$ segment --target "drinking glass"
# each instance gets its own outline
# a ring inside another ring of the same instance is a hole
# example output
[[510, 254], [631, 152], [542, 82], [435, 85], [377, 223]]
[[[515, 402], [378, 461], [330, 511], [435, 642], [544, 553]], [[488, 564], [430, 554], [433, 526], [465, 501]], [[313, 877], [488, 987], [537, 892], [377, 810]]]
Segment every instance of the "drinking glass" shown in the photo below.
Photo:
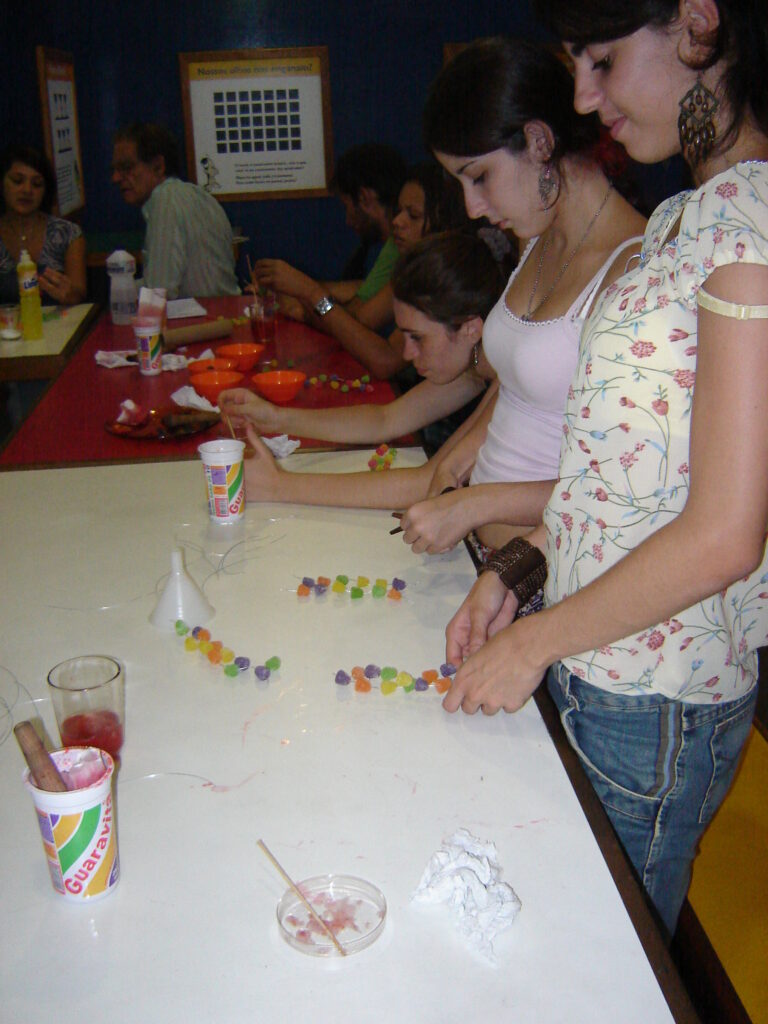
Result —
[[48, 684], [63, 746], [93, 746], [107, 751], [113, 758], [117, 758], [123, 743], [124, 725], [124, 674], [122, 666], [114, 658], [103, 655], [86, 655], [67, 660], [52, 668], [48, 675]]

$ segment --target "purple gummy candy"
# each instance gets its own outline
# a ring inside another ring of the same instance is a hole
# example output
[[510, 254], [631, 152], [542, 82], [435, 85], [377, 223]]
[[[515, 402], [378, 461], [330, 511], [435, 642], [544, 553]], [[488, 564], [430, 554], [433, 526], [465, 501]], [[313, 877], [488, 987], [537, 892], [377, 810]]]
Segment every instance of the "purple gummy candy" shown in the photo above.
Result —
[[198, 625], [194, 627], [191, 631], [191, 636], [196, 639], [198, 638], [199, 634], [203, 627]]
[[247, 670], [250, 666], [250, 659], [243, 656], [239, 656], [234, 658], [234, 664], [240, 672], [248, 671]]
[[453, 664], [449, 663], [443, 663], [440, 668], [440, 672], [443, 677], [448, 677], [452, 676], [456, 673], [457, 669]]
[[327, 590], [327, 586], [320, 584], [314, 584], [314, 592], [319, 596], [325, 594]]
[[380, 673], [380, 668], [374, 664], [370, 664], [365, 667], [364, 671], [364, 675], [369, 679], [373, 679], [379, 677]]
[[343, 670], [340, 669], [336, 674], [335, 678], [335, 682], [340, 685], [347, 685], [351, 682], [351, 677]]
[[262, 665], [256, 666], [254, 671], [256, 676], [259, 680], [264, 681], [268, 680], [270, 676], [270, 670], [266, 666]]
[[418, 677], [415, 681], [414, 688], [417, 691], [424, 691], [428, 689], [429, 685], [422, 677]]
[[303, 585], [310, 589], [314, 587], [315, 583], [314, 579], [309, 577], [305, 576], [302, 581]]
[[403, 591], [406, 587], [405, 581], [399, 578], [395, 577], [392, 581], [392, 589], [399, 591]]

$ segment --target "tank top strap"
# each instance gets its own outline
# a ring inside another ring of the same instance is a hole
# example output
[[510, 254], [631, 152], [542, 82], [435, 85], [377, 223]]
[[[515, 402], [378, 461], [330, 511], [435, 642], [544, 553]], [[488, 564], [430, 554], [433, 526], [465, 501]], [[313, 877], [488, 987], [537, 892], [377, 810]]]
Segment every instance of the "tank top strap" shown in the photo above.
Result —
[[643, 236], [635, 236], [621, 242], [612, 252], [596, 274], [581, 292], [566, 315], [575, 319], [585, 319], [590, 309], [601, 289], [606, 275], [618, 256], [627, 248], [643, 240]]

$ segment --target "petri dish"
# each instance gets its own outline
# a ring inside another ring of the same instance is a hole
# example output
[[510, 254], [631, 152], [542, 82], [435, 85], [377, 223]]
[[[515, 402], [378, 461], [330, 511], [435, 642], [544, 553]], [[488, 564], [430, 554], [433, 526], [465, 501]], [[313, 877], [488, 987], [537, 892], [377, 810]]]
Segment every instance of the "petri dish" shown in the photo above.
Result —
[[[353, 876], [328, 874], [310, 878], [298, 883], [298, 887], [315, 911], [330, 928], [347, 955], [357, 953], [371, 945], [382, 932], [386, 917], [386, 901], [382, 892], [372, 883]], [[326, 931], [292, 889], [287, 889], [277, 905], [277, 917], [280, 933], [290, 946], [305, 954], [320, 957], [342, 956]]]

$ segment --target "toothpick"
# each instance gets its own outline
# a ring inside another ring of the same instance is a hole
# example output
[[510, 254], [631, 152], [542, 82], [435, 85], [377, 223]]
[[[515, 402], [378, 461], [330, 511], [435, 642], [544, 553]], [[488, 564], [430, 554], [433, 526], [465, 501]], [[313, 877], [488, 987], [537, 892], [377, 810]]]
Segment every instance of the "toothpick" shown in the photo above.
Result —
[[235, 432], [230, 419], [226, 414], [222, 414], [222, 418], [233, 439], [237, 440]]
[[332, 930], [312, 906], [264, 843], [262, 839], [258, 839], [257, 844], [286, 882], [292, 890], [299, 898], [315, 920], [321, 926], [331, 939], [341, 956], [346, 956], [347, 952], [343, 946], [338, 940]]

